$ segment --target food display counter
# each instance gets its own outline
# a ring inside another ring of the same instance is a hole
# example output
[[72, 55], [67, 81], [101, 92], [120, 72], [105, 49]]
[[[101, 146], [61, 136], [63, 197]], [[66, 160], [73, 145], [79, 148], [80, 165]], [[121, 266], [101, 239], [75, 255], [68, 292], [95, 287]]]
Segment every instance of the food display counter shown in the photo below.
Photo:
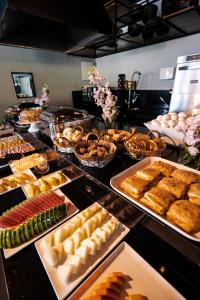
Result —
[[[42, 240], [56, 230], [49, 232], [45, 231], [43, 236], [36, 236], [37, 243], [31, 242], [8, 258], [5, 258], [5, 250], [1, 249], [0, 260], [0, 280], [1, 284], [0, 299], [57, 299], [57, 297], [61, 299], [81, 299], [80, 294], [73, 294], [81, 285], [88, 278], [89, 286], [96, 275], [103, 268], [100, 264], [117, 250], [120, 243], [125, 242], [144, 259], [141, 271], [149, 268], [148, 262], [153, 267], [152, 272], [138, 278], [140, 272], [137, 272], [137, 278], [131, 278], [138, 283], [135, 293], [145, 294], [148, 300], [152, 299], [153, 291], [157, 292], [157, 299], [164, 299], [165, 288], [170, 294], [171, 299], [200, 299], [200, 251], [199, 242], [190, 239], [182, 235], [127, 199], [115, 192], [110, 185], [110, 179], [138, 162], [122, 151], [118, 151], [114, 159], [104, 168], [94, 168], [83, 166], [73, 154], [56, 153], [50, 149], [54, 147], [50, 138], [40, 133], [34, 138], [29, 132], [20, 136], [35, 149], [29, 153], [25, 153], [26, 158], [31, 154], [46, 154], [48, 158], [48, 169], [46, 174], [39, 173], [36, 165], [29, 169], [38, 181], [44, 176], [49, 176], [61, 170], [67, 180], [59, 185], [60, 192], [77, 208], [78, 216], [84, 216], [83, 211], [96, 203], [100, 204], [110, 214], [106, 216], [113, 222], [117, 220], [124, 230], [124, 235], [118, 234], [117, 244], [112, 241], [113, 235], [107, 246], [105, 239], [103, 248], [97, 252], [96, 264], [89, 259], [87, 276], [82, 276], [78, 283], [60, 297], [57, 288], [61, 279], [58, 275], [56, 285], [51, 274], [50, 268], [45, 266], [43, 258], [38, 250]], [[0, 214], [17, 205], [26, 199], [23, 186], [17, 187], [0, 195]], [[168, 145], [162, 154], [162, 158], [177, 162], [179, 155], [179, 148]], [[0, 167], [0, 179], [12, 175], [11, 160]], [[71, 214], [66, 222], [63, 218], [62, 223], [70, 224], [74, 218]], [[138, 265], [129, 265], [130, 270], [135, 274], [134, 270]], [[152, 277], [158, 275], [157, 280], [152, 281], [152, 287], [150, 284]], [[106, 244], [109, 251], [103, 251]], [[120, 265], [116, 271], [121, 272]], [[163, 278], [167, 280], [161, 284]], [[141, 283], [141, 290], [137, 289]], [[159, 274], [155, 275], [155, 269]]]

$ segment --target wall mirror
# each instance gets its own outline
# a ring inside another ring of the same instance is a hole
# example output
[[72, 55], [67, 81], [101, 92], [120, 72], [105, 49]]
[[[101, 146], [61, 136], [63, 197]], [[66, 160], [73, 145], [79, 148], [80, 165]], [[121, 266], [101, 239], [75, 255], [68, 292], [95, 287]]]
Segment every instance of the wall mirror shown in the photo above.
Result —
[[14, 85], [17, 98], [29, 98], [36, 97], [34, 82], [33, 78], [33, 74], [31, 73], [15, 72], [11, 72], [12, 77]]

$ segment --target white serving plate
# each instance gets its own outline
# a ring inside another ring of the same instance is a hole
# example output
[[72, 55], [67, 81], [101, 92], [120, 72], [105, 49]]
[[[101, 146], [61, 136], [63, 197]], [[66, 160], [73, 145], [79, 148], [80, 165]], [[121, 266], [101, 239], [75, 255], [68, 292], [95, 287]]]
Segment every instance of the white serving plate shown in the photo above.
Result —
[[164, 128], [160, 126], [157, 126], [153, 125], [149, 122], [143, 124], [151, 131], [154, 130], [159, 131], [161, 135], [165, 136], [165, 138], [166, 142], [173, 145], [176, 144], [177, 146], [181, 146], [183, 142], [184, 137], [184, 133], [183, 132], [179, 132], [172, 128]]
[[[41, 245], [42, 238], [35, 243], [35, 246], [42, 262], [45, 269], [53, 287], [55, 292], [58, 299], [61, 300], [67, 297], [80, 283], [99, 263], [99, 262], [103, 260], [103, 258], [107, 256], [107, 254], [111, 252], [111, 251], [127, 234], [127, 233], [131, 230], [121, 223], [118, 229], [114, 233], [111, 238], [104, 246], [104, 247], [93, 256], [90, 256], [90, 258], [86, 264], [82, 267], [80, 276], [79, 276], [70, 283], [65, 283], [61, 280], [59, 278], [57, 274], [57, 268], [55, 267], [51, 267], [47, 264], [43, 258], [43, 251]], [[96, 202], [90, 206], [96, 204], [101, 205]], [[59, 227], [62, 227], [63, 223], [62, 225]], [[55, 231], [55, 230], [51, 232], [51, 233]], [[110, 215], [113, 217], [111, 214]]]
[[55, 224], [51, 227], [45, 231], [29, 241], [17, 247], [8, 249], [3, 249], [4, 255], [6, 259], [14, 255], [32, 243], [46, 234], [50, 231], [58, 226], [71, 217], [76, 214], [79, 210], [73, 203], [62, 191], [58, 189], [54, 192], [58, 194], [58, 195], [66, 197], [65, 198], [65, 202], [69, 202], [70, 204], [68, 212], [66, 217], [59, 222]]
[[70, 300], [80, 300], [84, 299], [88, 297], [95, 284], [100, 282], [108, 275], [113, 272], [121, 272], [126, 275], [130, 278], [127, 285], [126, 292], [123, 296], [134, 294], [141, 294], [146, 296], [150, 300], [184, 300], [185, 298], [171, 285], [150, 265], [132, 248], [125, 242], [122, 242], [97, 269], [93, 272], [89, 278], [85, 280], [81, 286], [67, 299]]
[[[13, 175], [18, 175], [19, 173], [19, 175], [23, 173], [25, 173], [32, 176], [33, 178], [33, 180], [29, 182], [29, 183], [36, 179], [36, 177], [30, 169], [27, 169], [27, 170], [20, 172], [16, 172], [8, 176], [1, 178], [0, 180], [3, 179], [9, 179], [9, 177], [13, 177]], [[21, 185], [17, 185], [15, 188], [11, 188], [2, 193], [0, 193], [0, 196], [4, 194], [14, 190], [20, 187], [22, 187]]]
[[192, 240], [200, 242], [200, 232], [193, 234], [186, 233], [186, 232], [181, 229], [176, 225], [170, 222], [166, 217], [162, 216], [161, 216], [149, 208], [147, 207], [138, 200], [134, 199], [131, 195], [125, 193], [120, 187], [120, 183], [126, 178], [135, 174], [138, 170], [142, 170], [143, 169], [152, 163], [156, 161], [162, 161], [176, 167], [177, 168], [185, 170], [191, 171], [200, 175], [200, 171], [195, 170], [185, 166], [170, 161], [159, 157], [148, 157], [137, 163], [126, 170], [111, 178], [110, 183], [111, 187], [120, 194], [144, 210], [176, 231], [182, 235]]
[[[35, 185], [39, 186], [39, 179], [45, 179], [47, 177], [53, 176], [54, 174], [58, 172], [62, 172], [63, 176], [67, 179], [66, 180], [65, 182], [60, 184], [56, 186], [51, 187], [51, 191], [53, 191], [57, 189], [58, 189], [66, 184], [70, 183], [71, 181], [62, 171], [64, 170], [58, 170], [60, 171], [56, 171], [50, 174], [43, 176], [38, 179], [36, 178], [37, 179], [31, 182], [31, 183]], [[30, 197], [27, 192], [25, 188], [27, 186], [28, 186], [29, 183], [22, 185], [21, 187], [23, 191], [26, 196], [26, 197]]]

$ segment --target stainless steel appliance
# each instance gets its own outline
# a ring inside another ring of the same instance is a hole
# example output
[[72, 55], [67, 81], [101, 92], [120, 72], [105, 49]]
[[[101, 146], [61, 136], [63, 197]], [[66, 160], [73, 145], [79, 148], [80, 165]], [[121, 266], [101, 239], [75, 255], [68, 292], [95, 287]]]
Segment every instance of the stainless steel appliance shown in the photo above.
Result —
[[59, 132], [65, 128], [65, 127], [72, 126], [72, 127], [77, 126], [81, 126], [86, 129], [91, 129], [91, 123], [93, 116], [89, 115], [86, 111], [82, 111], [71, 107], [61, 107], [53, 106], [43, 111], [40, 115], [40, 119], [42, 122], [43, 131], [48, 135], [50, 136], [52, 140], [53, 140], [57, 132]]
[[182, 56], [178, 57], [177, 61], [177, 65], [175, 79], [174, 84], [171, 101], [169, 110], [177, 112], [182, 111], [191, 111], [196, 105], [200, 103], [200, 54], [193, 54], [195, 55]]

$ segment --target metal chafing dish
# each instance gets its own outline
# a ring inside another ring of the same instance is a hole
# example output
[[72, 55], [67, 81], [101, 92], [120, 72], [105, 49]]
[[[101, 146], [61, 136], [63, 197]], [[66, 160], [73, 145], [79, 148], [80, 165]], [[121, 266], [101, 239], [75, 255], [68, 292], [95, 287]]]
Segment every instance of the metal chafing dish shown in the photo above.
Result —
[[50, 107], [42, 112], [39, 117], [42, 122], [47, 125], [45, 129], [45, 133], [50, 136], [53, 141], [54, 137], [55, 139], [56, 133], [60, 132], [64, 130], [64, 128], [71, 126], [73, 127], [77, 126], [81, 126], [86, 129], [90, 130], [91, 128], [91, 122], [93, 118], [93, 116], [89, 115], [86, 111], [78, 110], [71, 107], [61, 107], [53, 106], [55, 107]]

